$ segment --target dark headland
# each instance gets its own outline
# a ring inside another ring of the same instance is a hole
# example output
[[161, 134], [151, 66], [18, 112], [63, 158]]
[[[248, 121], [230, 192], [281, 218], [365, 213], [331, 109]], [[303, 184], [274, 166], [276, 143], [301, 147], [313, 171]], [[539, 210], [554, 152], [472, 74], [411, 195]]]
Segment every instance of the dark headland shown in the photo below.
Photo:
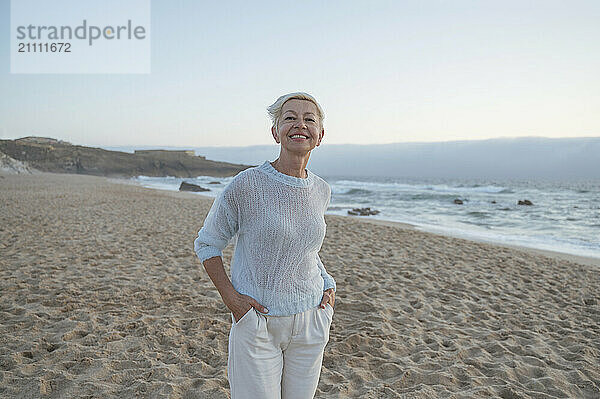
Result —
[[106, 150], [99, 148], [74, 145], [65, 141], [50, 138], [30, 136], [13, 140], [0, 140], [0, 152], [31, 167], [44, 172], [82, 174], [115, 177], [151, 176], [158, 177], [165, 176], [184, 177], [209, 176], [222, 177], [233, 176], [252, 165], [235, 164], [208, 160], [203, 156], [196, 156], [193, 151], [143, 150], [130, 153]]

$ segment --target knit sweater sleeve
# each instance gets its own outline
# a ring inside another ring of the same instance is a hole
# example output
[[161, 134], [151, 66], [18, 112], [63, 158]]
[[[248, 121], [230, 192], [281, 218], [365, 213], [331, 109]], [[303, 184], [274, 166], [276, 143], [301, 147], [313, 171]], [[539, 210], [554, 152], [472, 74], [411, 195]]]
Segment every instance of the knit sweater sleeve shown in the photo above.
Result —
[[319, 255], [317, 253], [317, 263], [324, 281], [324, 287], [323, 289], [324, 291], [328, 289], [333, 288], [334, 292], [336, 291], [336, 283], [333, 277], [329, 274], [327, 272], [321, 260]]
[[[322, 262], [318, 253], [317, 254], [317, 263], [324, 281], [324, 286], [323, 290], [326, 290], [332, 288], [336, 291], [336, 283], [333, 277], [329, 274], [327, 272]], [[326, 204], [324, 211], [326, 211], [329, 205], [331, 198], [331, 189], [329, 185], [327, 185], [328, 190], [328, 196]]]
[[236, 208], [230, 183], [215, 199], [194, 242], [194, 249], [197, 256], [202, 262], [212, 257], [221, 256], [223, 250], [238, 231], [239, 227], [237, 206]]

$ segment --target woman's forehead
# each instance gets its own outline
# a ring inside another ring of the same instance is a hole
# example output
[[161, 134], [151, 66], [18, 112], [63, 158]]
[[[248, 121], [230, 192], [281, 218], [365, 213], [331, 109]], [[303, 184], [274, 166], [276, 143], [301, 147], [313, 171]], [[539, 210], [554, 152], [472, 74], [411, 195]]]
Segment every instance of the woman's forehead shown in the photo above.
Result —
[[316, 114], [317, 108], [315, 104], [312, 101], [299, 99], [290, 99], [283, 104], [282, 110], [282, 114], [288, 111], [292, 111], [296, 112], [301, 111], [304, 113], [310, 112]]

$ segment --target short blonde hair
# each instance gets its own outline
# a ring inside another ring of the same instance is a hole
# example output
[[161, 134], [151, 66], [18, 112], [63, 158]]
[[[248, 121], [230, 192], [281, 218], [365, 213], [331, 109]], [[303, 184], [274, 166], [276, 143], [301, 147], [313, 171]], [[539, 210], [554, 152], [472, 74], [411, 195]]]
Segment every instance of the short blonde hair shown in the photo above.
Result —
[[293, 93], [286, 94], [280, 97], [271, 105], [267, 109], [270, 118], [274, 127], [278, 130], [278, 123], [282, 113], [282, 109], [284, 104], [288, 101], [294, 99], [311, 101], [316, 106], [318, 114], [319, 124], [322, 129], [323, 127], [323, 121], [325, 117], [324, 112], [322, 108], [315, 98], [309, 94], [304, 92], [295, 92]]

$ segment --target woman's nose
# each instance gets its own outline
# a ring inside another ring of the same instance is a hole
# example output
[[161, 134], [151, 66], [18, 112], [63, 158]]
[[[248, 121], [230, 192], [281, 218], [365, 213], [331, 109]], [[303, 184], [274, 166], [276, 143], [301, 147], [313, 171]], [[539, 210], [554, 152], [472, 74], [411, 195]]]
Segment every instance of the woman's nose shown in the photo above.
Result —
[[304, 120], [302, 119], [298, 119], [298, 120], [296, 124], [297, 127], [304, 128], [306, 127], [306, 124]]

